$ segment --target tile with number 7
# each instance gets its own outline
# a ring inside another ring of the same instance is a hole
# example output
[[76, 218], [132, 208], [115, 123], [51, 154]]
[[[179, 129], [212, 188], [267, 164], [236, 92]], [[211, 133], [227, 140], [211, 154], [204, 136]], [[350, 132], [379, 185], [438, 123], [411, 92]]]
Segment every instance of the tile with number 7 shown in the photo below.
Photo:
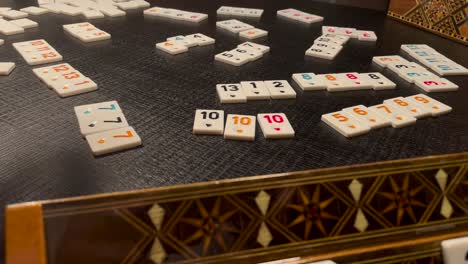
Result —
[[99, 133], [93, 134], [86, 136], [86, 139], [94, 155], [102, 155], [124, 150], [136, 147], [142, 145], [141, 139], [134, 129], [131, 127], [126, 127]]
[[78, 118], [78, 121], [81, 133], [84, 137], [91, 134], [98, 133], [106, 131], [124, 127], [128, 127], [128, 123], [123, 113], [102, 113], [91, 116], [82, 117]]
[[389, 119], [392, 123], [392, 127], [396, 128], [400, 128], [406, 126], [414, 124], [416, 122], [416, 118], [413, 117], [405, 114], [401, 111], [398, 110], [398, 109], [391, 105], [385, 104], [378, 104], [380, 105], [375, 105], [368, 108], [385, 118]]
[[322, 115], [321, 120], [325, 123], [333, 128], [341, 134], [346, 137], [352, 137], [368, 133], [370, 131], [370, 127], [360, 122], [351, 115], [342, 111], [338, 111], [340, 112], [335, 112], [327, 114]]
[[356, 106], [355, 106], [343, 109], [342, 111], [351, 115], [355, 118], [360, 122], [368, 126], [372, 129], [375, 129], [384, 127], [389, 126], [391, 125], [391, 121], [388, 119], [382, 116], [377, 114], [372, 110], [363, 105], [358, 105]]
[[105, 113], [121, 113], [122, 111], [117, 101], [109, 101], [107, 102], [103, 102], [99, 103], [91, 104], [76, 106], [74, 108], [75, 113], [78, 118], [81, 117], [86, 117], [98, 114]]
[[407, 100], [414, 103], [426, 108], [431, 112], [432, 116], [437, 116], [449, 113], [452, 109], [453, 108], [423, 94], [418, 94], [416, 95], [411, 96], [404, 98]]
[[258, 122], [263, 133], [266, 139], [289, 138], [294, 138], [295, 132], [290, 123], [288, 119], [284, 113], [267, 113], [263, 114], [258, 114], [257, 116]]
[[228, 114], [226, 121], [226, 124], [224, 132], [224, 138], [226, 139], [237, 140], [254, 141], [255, 139], [256, 116]]
[[205, 110], [199, 109], [196, 110], [193, 128], [193, 134], [217, 135], [223, 135], [224, 129], [224, 111], [220, 110]]

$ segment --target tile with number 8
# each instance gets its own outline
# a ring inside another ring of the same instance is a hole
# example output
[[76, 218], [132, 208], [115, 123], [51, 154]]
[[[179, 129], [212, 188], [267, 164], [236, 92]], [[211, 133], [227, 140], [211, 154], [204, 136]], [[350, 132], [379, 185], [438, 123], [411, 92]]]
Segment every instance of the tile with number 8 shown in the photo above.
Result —
[[418, 105], [416, 105], [402, 97], [395, 97], [397, 98], [393, 98], [385, 100], [384, 99], [384, 104], [388, 104], [391, 105], [405, 113], [407, 115], [412, 116], [416, 118], [420, 118], [428, 116], [432, 115], [431, 114], [431, 112], [425, 108]]
[[370, 73], [362, 73], [358, 75], [365, 80], [367, 80], [372, 86], [374, 90], [379, 90], [394, 89], [396, 88], [396, 84], [390, 80], [380, 73], [378, 72], [374, 72]]
[[323, 90], [327, 89], [327, 86], [322, 79], [317, 77], [318, 76], [313, 73], [297, 73], [292, 75], [293, 80], [305, 91], [319, 90]]
[[266, 87], [263, 81], [244, 81], [240, 83], [242, 84], [241, 85], [244, 93], [248, 101], [249, 100], [267, 100], [271, 98], [270, 93], [268, 89]]

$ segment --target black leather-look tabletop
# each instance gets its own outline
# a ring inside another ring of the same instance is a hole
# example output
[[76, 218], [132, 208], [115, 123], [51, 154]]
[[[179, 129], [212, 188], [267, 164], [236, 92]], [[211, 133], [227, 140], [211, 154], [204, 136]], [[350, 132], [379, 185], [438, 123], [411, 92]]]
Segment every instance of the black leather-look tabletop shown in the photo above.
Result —
[[[3, 37], [6, 45], [0, 46], [0, 61], [13, 61], [18, 65], [9, 77], [0, 77], [0, 203], [3, 207], [7, 204], [26, 201], [226, 179], [239, 177], [355, 164], [440, 154], [463, 152], [468, 150], [468, 77], [454, 77], [448, 78], [461, 86], [459, 91], [428, 95], [453, 107], [453, 112], [444, 116], [419, 120], [415, 125], [400, 129], [383, 128], [353, 139], [347, 139], [320, 121], [321, 114], [360, 104], [371, 106], [389, 98], [417, 94], [420, 90], [397, 78], [391, 77], [399, 85], [395, 91], [360, 91], [331, 93], [324, 91], [304, 93], [296, 87], [297, 100], [272, 100], [233, 105], [220, 105], [215, 90], [215, 84], [252, 80], [291, 79], [291, 73], [307, 72], [324, 73], [374, 71], [370, 58], [375, 55], [398, 54], [400, 45], [406, 43], [426, 43], [464, 66], [468, 66], [467, 47], [389, 19], [385, 14], [358, 8], [342, 7], [308, 1], [250, 1], [246, 2], [201, 0], [194, 1], [168, 0], [152, 2], [160, 6], [210, 13], [208, 21], [196, 24], [144, 18], [141, 11], [133, 12], [122, 18], [112, 19], [108, 18], [92, 21], [94, 25], [112, 34], [112, 40], [93, 44], [85, 44], [63, 33], [62, 24], [78, 22], [85, 19], [51, 14], [29, 17], [39, 23], [39, 28], [27, 30], [25, 34]], [[85, 140], [81, 137], [73, 107], [79, 105], [108, 101], [117, 99], [130, 125], [134, 127], [143, 140], [143, 147], [97, 158], [93, 156]], [[220, 136], [196, 136], [191, 133], [196, 108], [223, 109], [227, 113], [253, 114], [268, 112], [285, 112], [296, 132], [295, 140], [265, 140], [258, 126], [255, 142], [226, 141]], [[14, 49], [10, 43], [45, 38], [63, 56], [64, 60], [100, 85], [97, 91], [68, 98], [60, 98], [33, 75], [32, 70]], [[215, 29], [216, 9], [222, 5], [265, 8], [262, 20], [240, 19], [269, 32], [268, 39], [262, 42], [272, 47], [269, 55], [255, 62], [237, 68], [213, 62], [214, 54], [232, 49], [241, 42], [238, 37]], [[346, 26], [376, 31], [379, 37], [377, 44], [354, 41], [347, 44], [334, 61], [324, 61], [304, 58], [304, 52], [321, 33], [321, 24], [308, 27], [275, 17], [276, 10], [293, 7], [326, 17], [323, 25]], [[216, 45], [193, 48], [186, 53], [172, 56], [155, 49], [155, 43], [164, 41], [167, 37], [197, 33], [203, 33], [216, 39]], [[25, 7], [36, 1], [0, 1], [0, 6]]]

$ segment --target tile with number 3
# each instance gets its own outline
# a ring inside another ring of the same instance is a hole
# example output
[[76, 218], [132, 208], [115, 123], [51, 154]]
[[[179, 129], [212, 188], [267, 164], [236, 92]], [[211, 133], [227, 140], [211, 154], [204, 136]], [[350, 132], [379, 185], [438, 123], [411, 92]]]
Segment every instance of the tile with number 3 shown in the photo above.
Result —
[[284, 113], [267, 113], [265, 114], [258, 114], [257, 116], [260, 127], [266, 139], [285, 138], [294, 138], [295, 132], [290, 123], [288, 119]]

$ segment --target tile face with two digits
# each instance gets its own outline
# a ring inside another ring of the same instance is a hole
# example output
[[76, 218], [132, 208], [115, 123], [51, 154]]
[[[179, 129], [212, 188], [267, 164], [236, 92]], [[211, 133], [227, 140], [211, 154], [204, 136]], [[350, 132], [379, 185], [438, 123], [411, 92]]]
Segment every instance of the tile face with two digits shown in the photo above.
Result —
[[323, 79], [319, 78], [313, 73], [297, 73], [292, 75], [293, 80], [305, 91], [320, 90], [325, 90], [328, 86], [324, 83]]
[[468, 264], [468, 237], [461, 237], [442, 241], [441, 245], [443, 254], [444, 264]]
[[120, 128], [109, 131], [93, 134], [86, 136], [86, 139], [94, 155], [101, 155], [108, 154], [114, 152], [132, 148], [136, 147], [141, 145], [141, 139], [136, 132], [132, 127], [123, 127], [125, 128]]
[[370, 127], [367, 126], [361, 123], [351, 115], [342, 111], [336, 112], [322, 115], [321, 120], [327, 124], [346, 137], [352, 137], [364, 134], [370, 132]]
[[75, 114], [79, 117], [87, 117], [95, 115], [111, 113], [121, 113], [122, 111], [117, 101], [107, 101], [109, 102], [104, 102], [93, 104], [83, 105], [74, 107]]
[[293, 138], [295, 134], [294, 130], [291, 125], [288, 119], [284, 113], [267, 113], [263, 114], [257, 114], [258, 121], [265, 138], [267, 139], [286, 138]]
[[240, 84], [218, 84], [216, 87], [217, 93], [221, 103], [243, 103], [247, 102], [247, 99]]
[[81, 133], [84, 137], [88, 135], [102, 132], [124, 127], [128, 127], [128, 123], [123, 113], [114, 113], [108, 112], [110, 113], [105, 113], [95, 114], [91, 116], [84, 117], [82, 116], [78, 118]]
[[416, 122], [416, 118], [404, 114], [396, 108], [391, 105], [385, 104], [381, 104], [379, 105], [368, 107], [376, 113], [390, 120], [392, 124], [392, 127], [397, 128], [398, 128], [414, 124]]
[[244, 93], [248, 101], [249, 100], [267, 100], [271, 98], [269, 90], [266, 87], [263, 81], [242, 81], [241, 84]]
[[43, 39], [38, 39], [40, 40], [35, 40], [22, 42], [12, 43], [13, 47], [17, 50], [29, 65], [35, 65], [61, 61], [63, 58], [54, 48]]
[[255, 140], [255, 136], [256, 116], [228, 114], [226, 121], [226, 124], [224, 132], [224, 138], [226, 139], [251, 141]]
[[432, 116], [437, 116], [449, 113], [452, 109], [453, 108], [440, 102], [434, 99], [422, 94], [418, 94], [416, 95], [411, 96], [404, 98], [407, 100], [414, 103], [426, 108], [431, 112]]
[[223, 135], [224, 131], [224, 111], [220, 110], [205, 110], [197, 109], [195, 115], [193, 130], [193, 134], [217, 135]]
[[389, 105], [391, 105], [406, 115], [416, 117], [414, 118], [419, 118], [426, 117], [431, 115], [431, 112], [425, 108], [413, 103], [409, 101], [402, 97], [395, 97], [397, 98], [393, 98], [385, 100], [384, 99], [384, 104]]
[[346, 108], [342, 110], [343, 112], [351, 115], [355, 118], [361, 123], [366, 125], [372, 129], [375, 129], [383, 127], [390, 126], [391, 124], [390, 120], [389, 120], [382, 116], [377, 114], [372, 110], [363, 105], [358, 105], [352, 107]]
[[269, 91], [272, 99], [291, 99], [296, 98], [296, 92], [286, 80], [271, 80], [269, 81], [264, 81], [266, 87]]
[[390, 80], [380, 73], [378, 72], [373, 72], [371, 73], [363, 73], [359, 74], [360, 77], [369, 82], [374, 90], [379, 90], [394, 89], [396, 88], [396, 84]]
[[357, 90], [368, 89], [372, 89], [372, 84], [366, 80], [362, 78], [360, 78], [360, 75], [356, 72], [351, 72], [347, 73], [342, 73], [336, 74], [337, 79], [340, 80], [344, 80], [353, 82], [353, 87], [352, 87], [346, 90]]
[[322, 79], [326, 86], [327, 86], [327, 90], [330, 92], [334, 92], [343, 91], [349, 90], [353, 88], [355, 84], [351, 80], [347, 79], [340, 79], [337, 74], [320, 74], [322, 75], [317, 75], [317, 78]]

